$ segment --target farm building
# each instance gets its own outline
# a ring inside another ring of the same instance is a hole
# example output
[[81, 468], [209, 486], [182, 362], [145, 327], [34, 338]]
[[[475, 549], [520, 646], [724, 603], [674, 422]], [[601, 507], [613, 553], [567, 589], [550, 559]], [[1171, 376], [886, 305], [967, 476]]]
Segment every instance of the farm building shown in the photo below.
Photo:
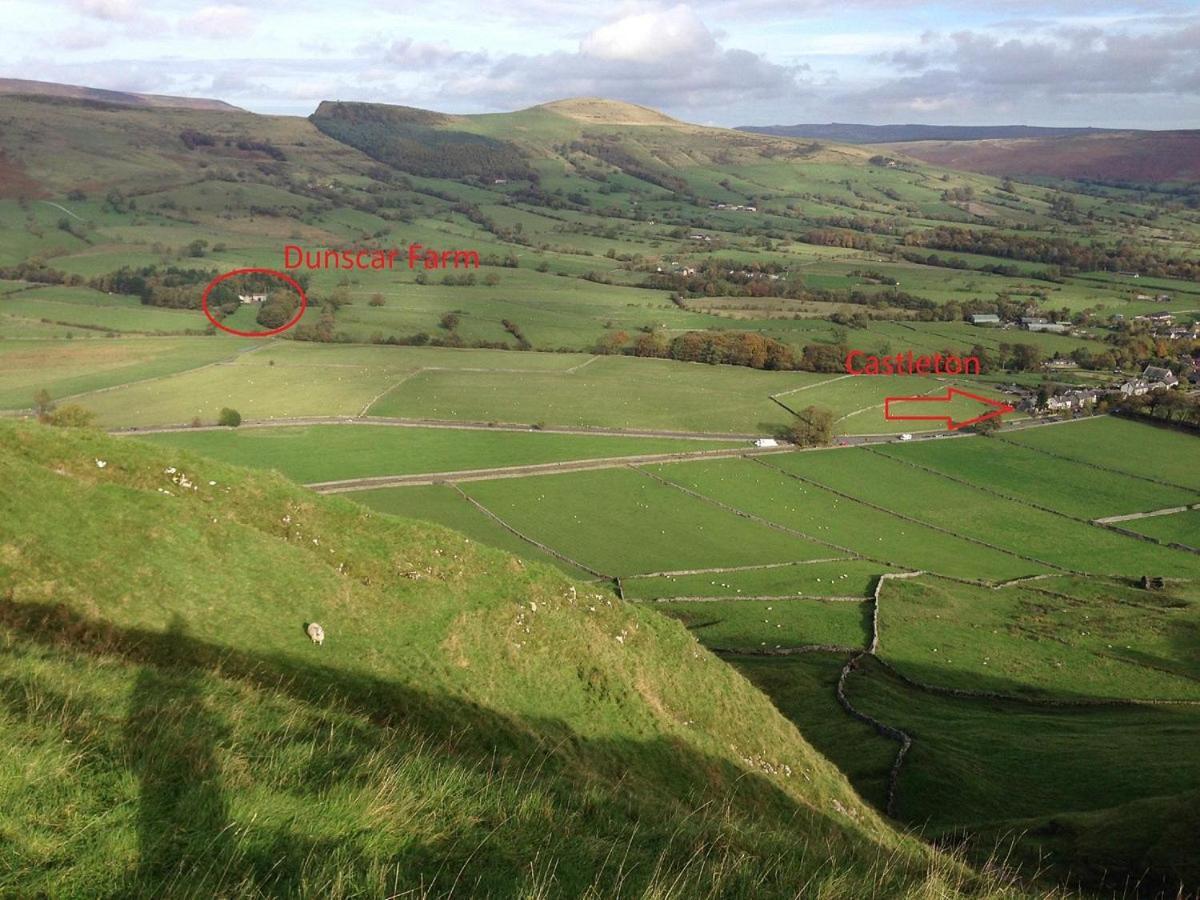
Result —
[[1042, 323], [1032, 323], [1025, 326], [1028, 331], [1035, 332], [1044, 332], [1049, 333], [1064, 334], [1069, 332], [1070, 326], [1064, 323], [1053, 323], [1046, 322]]
[[1142, 379], [1151, 383], [1162, 384], [1168, 387], [1175, 387], [1179, 382], [1178, 377], [1170, 370], [1164, 367], [1151, 366], [1147, 366], [1142, 375]]
[[264, 302], [267, 298], [267, 294], [239, 294], [238, 297], [239, 301], [243, 304], [255, 303], [260, 302]]
[[1000, 319], [998, 315], [992, 314], [972, 314], [969, 318], [971, 325], [983, 326], [1000, 325]]
[[759, 438], [754, 441], [754, 447], [765, 448], [776, 447], [780, 446], [779, 441], [773, 438]]

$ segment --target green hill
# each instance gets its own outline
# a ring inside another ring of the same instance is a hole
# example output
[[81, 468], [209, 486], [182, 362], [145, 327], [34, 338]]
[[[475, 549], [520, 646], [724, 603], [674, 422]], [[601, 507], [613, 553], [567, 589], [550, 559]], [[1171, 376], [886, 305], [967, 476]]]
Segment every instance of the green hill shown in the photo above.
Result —
[[[181, 452], [94, 433], [7, 422], [0, 426], [0, 729], [7, 748], [0, 770], [0, 893], [11, 895], [352, 896], [391, 894], [497, 896], [795, 896], [921, 896], [999, 893], [1002, 889], [890, 827], [757, 691], [670, 618], [604, 597], [552, 570], [481, 547], [453, 532], [380, 515], [346, 501], [319, 498], [285, 481]], [[311, 645], [303, 629], [312, 620], [324, 625], [325, 645]]]

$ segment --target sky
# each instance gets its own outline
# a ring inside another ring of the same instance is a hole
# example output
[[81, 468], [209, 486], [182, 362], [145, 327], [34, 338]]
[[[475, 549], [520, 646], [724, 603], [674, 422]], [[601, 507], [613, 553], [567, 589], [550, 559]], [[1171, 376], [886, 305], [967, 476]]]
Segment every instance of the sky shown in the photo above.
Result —
[[648, 105], [688, 121], [723, 126], [826, 122], [1035, 125], [1173, 128], [1200, 128], [1200, 0], [1144, 0], [1122, 3], [1088, 0], [946, 0], [748, 0], [598, 3], [593, 0], [442, 0], [436, 4], [395, 0], [256, 0], [247, 3], [168, 0], [5, 0], [4, 32], [10, 35], [0, 75], [121, 90], [217, 98], [256, 112], [308, 115], [322, 99], [387, 102], [457, 113], [499, 112], [573, 96], [598, 96]]

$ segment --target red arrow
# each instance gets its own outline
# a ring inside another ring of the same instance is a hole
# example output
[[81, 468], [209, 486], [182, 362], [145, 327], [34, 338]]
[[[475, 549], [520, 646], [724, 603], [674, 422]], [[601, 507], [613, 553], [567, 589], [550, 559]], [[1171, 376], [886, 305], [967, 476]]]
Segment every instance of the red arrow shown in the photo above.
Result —
[[[905, 420], [944, 421], [950, 431], [956, 430], [1015, 411], [1013, 406], [964, 391], [954, 387], [949, 387], [944, 396], [936, 397], [925, 396], [885, 398], [885, 418], [889, 420]], [[952, 415], [904, 415], [892, 414], [891, 403], [950, 403], [956, 395], [972, 399], [990, 408], [988, 411], [964, 421], [954, 422]]]

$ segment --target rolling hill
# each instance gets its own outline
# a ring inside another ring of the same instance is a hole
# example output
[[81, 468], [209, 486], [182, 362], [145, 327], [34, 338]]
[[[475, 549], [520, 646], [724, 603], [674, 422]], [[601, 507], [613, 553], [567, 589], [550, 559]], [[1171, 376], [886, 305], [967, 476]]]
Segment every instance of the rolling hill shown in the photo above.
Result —
[[1117, 129], [1024, 126], [1020, 125], [988, 126], [948, 126], [917, 124], [872, 125], [848, 123], [832, 123], [824, 124], [809, 124], [758, 126], [739, 126], [736, 130], [785, 137], [818, 139], [857, 144], [894, 143], [916, 141], [975, 141], [988, 139], [1051, 138], [1113, 132]]
[[81, 86], [14, 78], [0, 78], [0, 94], [10, 94], [89, 101], [100, 103], [139, 107], [226, 111], [238, 111], [239, 108], [221, 100], [203, 98], [183, 97], [101, 89]]
[[1074, 134], [1046, 137], [1020, 137], [979, 140], [918, 140], [883, 146], [936, 165], [993, 175], [1035, 176], [1131, 183], [1192, 182], [1200, 180], [1200, 131], [1119, 132]]
[[[382, 516], [347, 502], [318, 498], [276, 476], [254, 474], [191, 454], [94, 433], [8, 423], [0, 425], [0, 482], [22, 485], [21, 495], [0, 491], [0, 643], [0, 730], [10, 751], [0, 766], [0, 832], [6, 837], [0, 888], [4, 893], [359, 896], [415, 889], [423, 896], [463, 890], [475, 896], [608, 894], [617, 884], [633, 896], [793, 896], [798, 884], [823, 896], [999, 894], [1007, 890], [892, 829], [759, 693], [672, 620], [605, 596], [551, 569], [484, 548], [451, 531]], [[311, 645], [303, 630], [314, 619], [326, 629], [324, 646]]]

